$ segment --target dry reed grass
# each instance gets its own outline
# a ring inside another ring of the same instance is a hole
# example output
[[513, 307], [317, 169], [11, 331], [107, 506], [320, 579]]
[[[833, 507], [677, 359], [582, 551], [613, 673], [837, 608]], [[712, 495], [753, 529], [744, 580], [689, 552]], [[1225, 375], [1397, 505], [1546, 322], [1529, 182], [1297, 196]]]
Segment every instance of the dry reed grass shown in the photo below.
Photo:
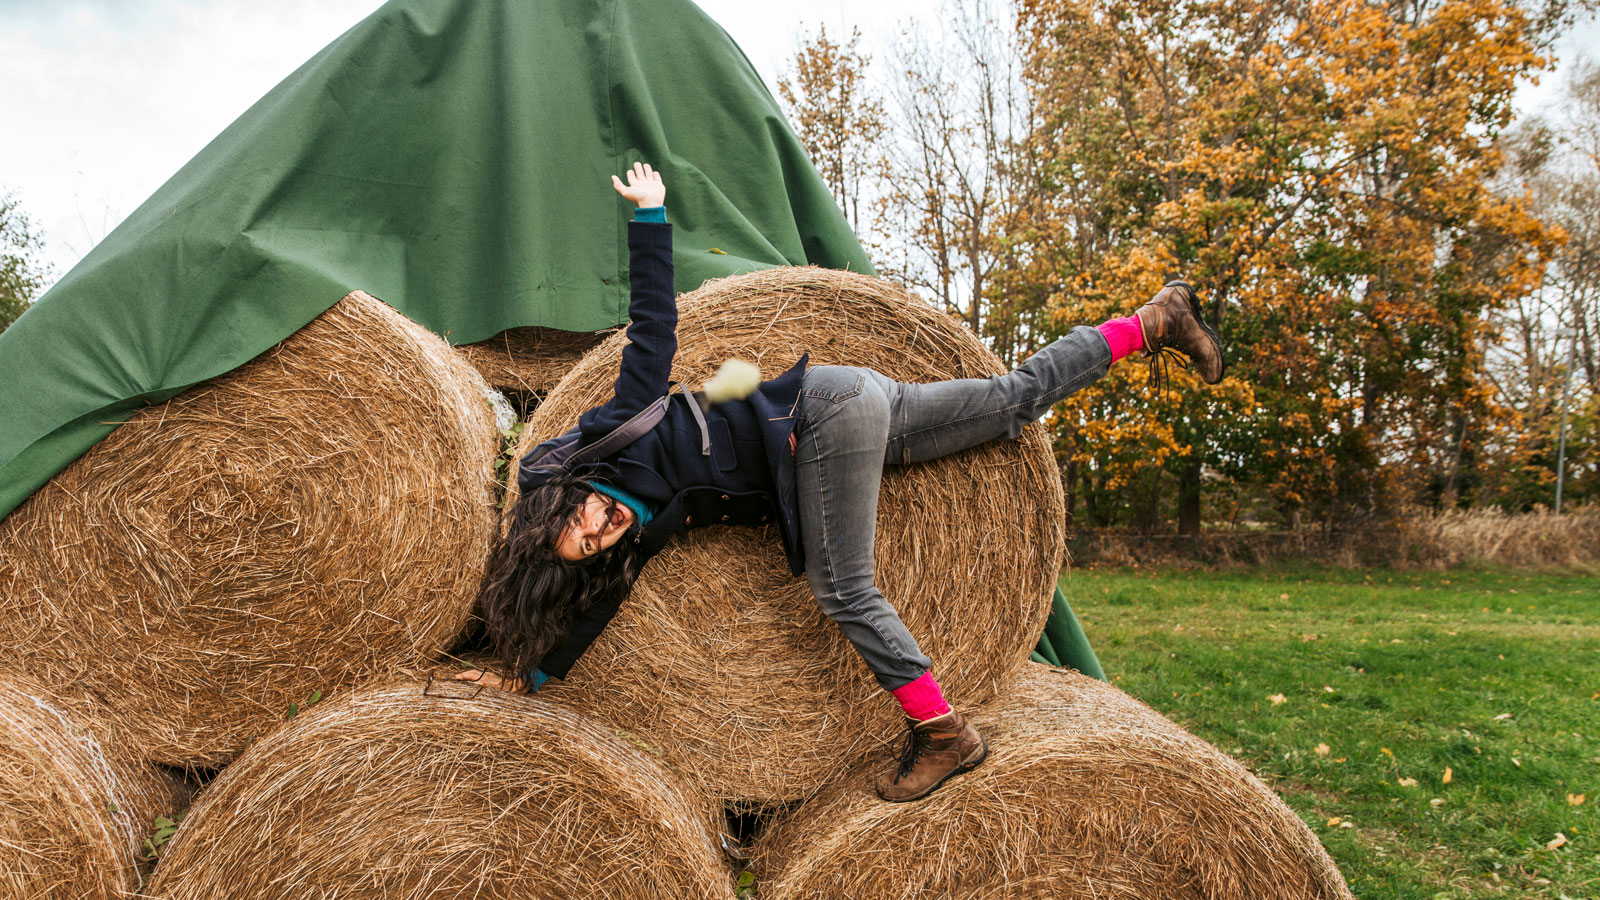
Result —
[[1581, 508], [1557, 517], [1545, 509], [1522, 513], [1506, 513], [1493, 508], [1449, 511], [1437, 514], [1424, 510], [1407, 510], [1388, 521], [1381, 521], [1357, 530], [1268, 532], [1250, 531], [1211, 531], [1196, 537], [1167, 534], [1128, 534], [1116, 532], [1084, 532], [1071, 540], [1073, 562], [1087, 566], [1167, 565], [1252, 566], [1275, 562], [1315, 562], [1351, 568], [1377, 565], [1442, 569], [1461, 564], [1485, 564], [1526, 568], [1593, 568], [1600, 564], [1600, 508]]
[[870, 788], [871, 765], [839, 778], [826, 792], [775, 823], [757, 843], [755, 860], [763, 900], [849, 897], [858, 900], [935, 897], [963, 900], [1212, 898], [1218, 900], [1349, 898], [1344, 880], [1313, 834], [1275, 794], [1232, 759], [1116, 689], [1076, 673], [1030, 664], [1012, 688], [970, 717], [989, 742], [987, 761], [915, 804], [884, 804]]
[[[714, 797], [763, 805], [807, 796], [840, 767], [859, 759], [900, 728], [900, 714], [835, 626], [819, 610], [804, 579], [790, 577], [775, 530], [711, 527], [680, 537], [649, 564], [618, 616], [563, 683], [546, 687], [553, 699], [610, 720], [674, 754]], [[954, 703], [969, 706], [987, 700], [1023, 664], [1042, 630], [1063, 553], [1063, 501], [1058, 471], [1043, 430], [1033, 425], [1020, 440], [998, 442], [925, 464], [885, 470], [875, 541], [878, 584], [934, 663], [934, 671]], [[812, 364], [866, 364], [905, 382], [984, 376], [1005, 370], [967, 329], [883, 280], [819, 268], [781, 268], [711, 282], [680, 299], [679, 348], [672, 377], [693, 384], [705, 380], [730, 356], [754, 361], [771, 378], [809, 350]], [[626, 339], [619, 335], [588, 354], [536, 411], [519, 447], [519, 457], [537, 442], [570, 428], [582, 412], [609, 399]]]
[[147, 759], [182, 767], [223, 763], [314, 691], [346, 687], [438, 653], [449, 645], [469, 615], [494, 529], [496, 433], [481, 380], [442, 340], [366, 294], [356, 291], [283, 343], [240, 368], [139, 413], [62, 472], [0, 524], [0, 656], [68, 694], [101, 699]]
[[1492, 508], [1448, 511], [1435, 516], [1418, 515], [1398, 521], [1401, 561], [1440, 567], [1472, 562], [1531, 567], [1591, 566], [1600, 562], [1600, 509], [1581, 509], [1558, 517], [1546, 509], [1513, 515]]
[[519, 327], [506, 330], [487, 340], [459, 346], [457, 350], [493, 388], [544, 397], [574, 367], [584, 354], [613, 332], [570, 332], [540, 327]]
[[455, 682], [435, 682], [425, 687], [414, 682], [346, 695], [314, 708], [252, 746], [204, 792], [163, 855], [148, 893], [163, 900], [197, 900], [296, 897], [405, 900], [446, 897], [517, 900], [528, 898], [732, 898], [732, 882], [716, 844], [721, 831], [720, 809], [693, 793], [621, 732], [541, 700]]
[[141, 845], [156, 814], [171, 813], [169, 788], [159, 773], [137, 760], [107, 721], [93, 719], [93, 709], [64, 710], [52, 702], [39, 684], [20, 676], [0, 672], [0, 897], [33, 900], [95, 900], [127, 896], [139, 888]]

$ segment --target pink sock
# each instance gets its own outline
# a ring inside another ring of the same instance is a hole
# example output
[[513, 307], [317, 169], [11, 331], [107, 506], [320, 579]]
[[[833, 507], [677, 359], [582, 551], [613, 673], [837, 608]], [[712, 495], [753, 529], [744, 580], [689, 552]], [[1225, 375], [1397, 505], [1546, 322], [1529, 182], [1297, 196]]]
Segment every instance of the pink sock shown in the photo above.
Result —
[[918, 721], [925, 721], [948, 713], [952, 710], [946, 701], [938, 684], [929, 670], [915, 680], [890, 692], [900, 703], [907, 716]]
[[1114, 362], [1144, 348], [1142, 328], [1136, 315], [1108, 320], [1097, 327], [1109, 344]]

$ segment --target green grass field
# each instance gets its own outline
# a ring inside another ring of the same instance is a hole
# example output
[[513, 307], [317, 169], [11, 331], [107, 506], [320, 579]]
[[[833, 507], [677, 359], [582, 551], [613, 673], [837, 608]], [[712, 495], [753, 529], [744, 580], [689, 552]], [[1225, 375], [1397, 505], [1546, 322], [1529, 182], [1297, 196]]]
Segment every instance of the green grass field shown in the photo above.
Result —
[[1061, 581], [1112, 682], [1245, 763], [1278, 791], [1320, 837], [1360, 898], [1600, 898], [1600, 576], [1476, 570], [1443, 573], [1282, 568], [1232, 571], [1073, 571]]

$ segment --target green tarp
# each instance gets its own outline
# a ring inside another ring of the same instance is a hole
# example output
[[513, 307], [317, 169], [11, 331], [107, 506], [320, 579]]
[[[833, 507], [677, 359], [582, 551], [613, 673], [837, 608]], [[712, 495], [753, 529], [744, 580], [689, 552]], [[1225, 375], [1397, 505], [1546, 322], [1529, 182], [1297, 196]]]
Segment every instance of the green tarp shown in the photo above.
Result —
[[353, 289], [364, 289], [456, 344], [475, 342], [517, 325], [591, 332], [626, 321], [626, 202], [612, 192], [608, 177], [640, 159], [660, 168], [668, 186], [679, 291], [694, 289], [706, 279], [778, 265], [807, 263], [872, 272], [871, 265], [757, 73], [725, 32], [687, 0], [392, 0], [286, 78], [187, 164], [0, 336], [0, 518], [134, 411], [242, 364], [287, 337]]
[[1044, 632], [1031, 658], [1037, 662], [1076, 669], [1084, 674], [1102, 680], [1107, 680], [1103, 670], [1063, 592], [1058, 587], [1054, 596], [1051, 613]]
[[364, 289], [458, 344], [481, 340], [511, 326], [536, 325], [578, 331], [605, 329], [626, 319], [625, 202], [612, 191], [608, 176], [641, 159], [664, 171], [675, 232], [680, 291], [721, 276], [795, 262], [872, 271], [865, 255], [758, 75], [729, 37], [688, 0], [394, 0], [347, 32], [266, 95], [160, 189], [0, 337], [0, 516], [109, 432], [128, 411], [236, 367], [294, 332], [354, 288]]

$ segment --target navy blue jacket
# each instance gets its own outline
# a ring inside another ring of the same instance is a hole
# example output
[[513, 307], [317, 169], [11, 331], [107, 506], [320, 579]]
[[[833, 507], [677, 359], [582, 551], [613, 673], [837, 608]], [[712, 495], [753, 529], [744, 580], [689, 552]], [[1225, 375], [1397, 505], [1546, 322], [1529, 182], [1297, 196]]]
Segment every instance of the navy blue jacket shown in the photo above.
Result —
[[[689, 405], [695, 401], [680, 391], [673, 393], [664, 419], [652, 430], [616, 454], [580, 471], [582, 475], [608, 481], [658, 509], [653, 519], [643, 527], [638, 546], [646, 560], [660, 551], [671, 536], [696, 527], [719, 524], [760, 526], [775, 522], [793, 574], [804, 573], [791, 439], [806, 360], [804, 356], [784, 374], [763, 383], [748, 399], [704, 406], [703, 412], [710, 438], [710, 455], [703, 453], [702, 430]], [[676, 342], [677, 312], [673, 284], [671, 225], [633, 220], [628, 227], [630, 254], [630, 326], [612, 401], [583, 413], [575, 430], [538, 446], [519, 465], [519, 487], [526, 492], [549, 477], [532, 465], [549, 445], [577, 432], [581, 445], [597, 441], [668, 392]], [[617, 607], [598, 605], [577, 615], [566, 640], [546, 655], [538, 667], [550, 676], [563, 677], [615, 614]]]

